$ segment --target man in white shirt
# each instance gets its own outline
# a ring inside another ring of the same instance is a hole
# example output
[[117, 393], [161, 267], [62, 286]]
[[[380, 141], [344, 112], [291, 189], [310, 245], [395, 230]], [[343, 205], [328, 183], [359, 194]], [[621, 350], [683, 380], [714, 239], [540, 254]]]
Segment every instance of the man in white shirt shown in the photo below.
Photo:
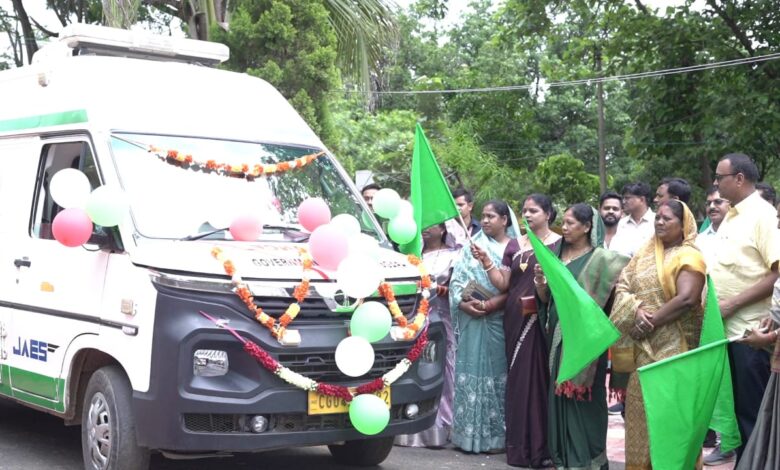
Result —
[[715, 253], [716, 254], [715, 244], [717, 239], [717, 231], [729, 210], [730, 206], [729, 201], [721, 197], [718, 188], [713, 186], [707, 191], [706, 200], [706, 212], [711, 224], [697, 235], [696, 244], [702, 252], [709, 271], [716, 261]]
[[622, 192], [623, 198], [623, 211], [626, 216], [619, 222], [616, 234], [610, 243], [610, 249], [631, 257], [654, 235], [654, 224], [655, 214], [649, 207], [651, 188], [647, 183], [637, 182], [625, 185]]

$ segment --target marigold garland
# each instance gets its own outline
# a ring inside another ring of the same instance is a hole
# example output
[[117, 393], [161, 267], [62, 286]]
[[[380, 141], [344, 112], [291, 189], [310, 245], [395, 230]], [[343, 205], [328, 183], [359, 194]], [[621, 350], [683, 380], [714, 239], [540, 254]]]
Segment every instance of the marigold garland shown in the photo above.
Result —
[[246, 284], [238, 274], [232, 261], [226, 258], [220, 247], [214, 247], [211, 251], [212, 256], [223, 265], [225, 272], [230, 276], [235, 287], [234, 291], [254, 316], [257, 321], [268, 329], [275, 338], [281, 339], [287, 328], [295, 319], [300, 311], [300, 305], [308, 295], [310, 280], [308, 274], [314, 264], [311, 256], [305, 248], [297, 248], [302, 261], [303, 271], [301, 283], [294, 288], [293, 296], [296, 301], [290, 304], [278, 321], [264, 312], [262, 308], [255, 305], [254, 297]]
[[270, 354], [257, 344], [241, 337], [234, 331], [230, 331], [244, 342], [244, 350], [249, 354], [261, 365], [267, 370], [294, 386], [307, 391], [313, 391], [323, 395], [341, 398], [350, 403], [354, 396], [365, 393], [373, 393], [391, 385], [407, 372], [413, 363], [417, 361], [428, 341], [427, 329], [424, 329], [404, 359], [400, 361], [389, 371], [381, 377], [355, 387], [348, 387], [340, 385], [317, 382], [294, 371], [278, 363]]
[[211, 159], [205, 161], [196, 159], [191, 155], [174, 149], [166, 150], [150, 145], [147, 152], [155, 154], [161, 160], [177, 166], [195, 171], [214, 172], [223, 176], [248, 178], [250, 179], [285, 172], [295, 168], [302, 168], [321, 156], [325, 155], [324, 151], [299, 157], [293, 160], [272, 164], [257, 164], [253, 165], [245, 164], [232, 164], [224, 163]]
[[[290, 304], [278, 321], [264, 312], [261, 307], [255, 305], [253, 295], [236, 271], [235, 267], [231, 260], [227, 259], [220, 248], [214, 247], [211, 252], [213, 257], [222, 264], [225, 271], [231, 278], [235, 286], [234, 291], [254, 316], [258, 322], [266, 327], [276, 339], [281, 339], [288, 326], [294, 321], [300, 311], [300, 305], [308, 294], [310, 282], [308, 272], [312, 269], [313, 263], [311, 255], [303, 248], [297, 248], [302, 259], [303, 271], [301, 283], [294, 288], [293, 296], [297, 301]], [[407, 340], [413, 339], [422, 330], [426, 323], [429, 311], [428, 291], [433, 283], [424, 265], [419, 258], [413, 255], [408, 255], [409, 262], [418, 268], [421, 278], [419, 285], [424, 289], [416, 314], [410, 325], [400, 308], [391, 285], [384, 280], [378, 287], [378, 291], [386, 300], [389, 311], [401, 330], [400, 336]]]
[[407, 258], [410, 263], [418, 268], [421, 279], [419, 284], [423, 289], [422, 299], [420, 301], [416, 315], [410, 325], [407, 319], [403, 314], [398, 304], [391, 286], [386, 282], [382, 282], [377, 290], [385, 299], [391, 314], [402, 330], [402, 335], [404, 339], [413, 339], [424, 326], [427, 320], [429, 310], [428, 291], [432, 284], [431, 278], [421, 260], [414, 255], [409, 254]]

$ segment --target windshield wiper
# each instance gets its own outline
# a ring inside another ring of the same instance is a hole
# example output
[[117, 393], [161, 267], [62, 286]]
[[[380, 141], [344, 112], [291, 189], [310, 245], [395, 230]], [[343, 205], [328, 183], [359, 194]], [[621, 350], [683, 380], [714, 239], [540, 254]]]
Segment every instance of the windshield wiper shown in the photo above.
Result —
[[[277, 230], [287, 235], [294, 233], [298, 233], [302, 235], [298, 237], [290, 237], [293, 242], [300, 242], [307, 241], [311, 235], [305, 232], [301, 229], [293, 225], [282, 225], [264, 224], [263, 229]], [[178, 239], [180, 241], [193, 241], [205, 238], [212, 235], [223, 232], [228, 231], [229, 227], [219, 228], [194, 234]]]
[[204, 232], [201, 232], [194, 234], [178, 239], [180, 241], [192, 241], [197, 240], [222, 232], [229, 230], [229, 226], [225, 228], [219, 228]]

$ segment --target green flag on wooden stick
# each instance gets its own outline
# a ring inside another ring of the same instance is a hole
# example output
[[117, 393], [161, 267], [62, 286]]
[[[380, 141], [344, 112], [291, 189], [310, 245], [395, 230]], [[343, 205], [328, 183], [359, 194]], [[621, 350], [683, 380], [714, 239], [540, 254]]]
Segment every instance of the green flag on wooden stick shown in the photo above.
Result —
[[621, 335], [594, 299], [582, 288], [569, 270], [537, 237], [524, 221], [527, 234], [532, 245], [538, 263], [542, 268], [550, 289], [551, 294], [556, 304], [561, 331], [563, 349], [557, 383], [562, 383], [573, 378], [608, 349]]

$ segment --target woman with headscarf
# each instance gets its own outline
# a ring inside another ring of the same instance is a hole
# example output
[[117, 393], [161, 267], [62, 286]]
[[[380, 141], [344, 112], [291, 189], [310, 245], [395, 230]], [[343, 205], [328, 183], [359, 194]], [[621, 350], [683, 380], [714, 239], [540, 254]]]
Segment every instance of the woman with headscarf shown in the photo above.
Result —
[[[534, 282], [534, 273], [536, 258], [527, 234], [509, 242], [499, 270], [491, 268], [492, 261], [478, 246], [473, 246], [472, 254], [481, 261], [492, 283], [499, 291], [508, 293], [504, 317], [505, 350], [508, 366], [505, 409], [506, 417], [506, 438], [507, 461], [509, 465], [527, 468], [546, 468], [550, 466], [550, 455], [547, 443], [547, 411], [549, 378], [547, 346], [543, 331], [538, 321]], [[539, 193], [530, 195], [523, 201], [523, 217], [535, 235], [552, 250], [558, 250], [561, 237], [550, 229], [550, 224], [557, 218], [551, 199], [547, 196]]]
[[736, 466], [736, 470], [775, 470], [780, 468], [780, 409], [780, 342], [777, 338], [780, 334], [780, 279], [774, 285], [769, 317], [762, 320], [758, 328], [751, 330], [740, 342], [747, 344], [755, 348], [774, 348], [771, 364], [771, 374], [760, 407], [757, 420], [744, 451]]
[[[549, 391], [548, 443], [554, 466], [558, 469], [608, 469], [606, 443], [608, 424], [606, 386], [607, 351], [574, 378], [561, 384], [555, 382], [560, 366], [562, 354], [566, 354], [562, 339], [557, 306], [550, 292], [541, 268], [537, 264], [535, 283], [540, 303], [539, 316], [550, 345], [549, 370], [552, 379]], [[601, 308], [608, 312], [619, 274], [628, 261], [627, 257], [603, 248], [605, 229], [599, 213], [587, 204], [579, 203], [570, 207], [565, 211], [562, 224], [563, 242], [556, 251], [558, 255], [580, 285], [597, 303]]]
[[[706, 266], [702, 254], [694, 244], [697, 232], [694, 216], [685, 204], [675, 199], [660, 204], [655, 219], [655, 235], [638, 251], [625, 268], [619, 280], [611, 319], [620, 332], [621, 337], [613, 348], [613, 367], [626, 371], [638, 368], [698, 347], [703, 316], [702, 295], [705, 283]], [[646, 415], [638, 375], [632, 372], [628, 384], [625, 415], [626, 429], [626, 470], [651, 470]], [[633, 358], [633, 364], [620, 364], [619, 357]], [[615, 352], [628, 349], [629, 355]]]
[[455, 341], [452, 325], [448, 293], [451, 274], [459, 252], [456, 247], [454, 239], [447, 231], [445, 224], [441, 223], [427, 228], [422, 231], [422, 261], [428, 272], [436, 281], [436, 294], [430, 298], [430, 312], [438, 314], [444, 326], [447, 339], [447, 348], [445, 353], [444, 374], [444, 384], [435, 423], [431, 428], [412, 435], [400, 435], [396, 437], [395, 444], [403, 446], [440, 448], [448, 444], [453, 415], [455, 352]]
[[472, 242], [486, 252], [493, 264], [492, 268], [485, 270], [481, 262], [472, 256], [469, 246], [462, 249], [454, 269], [450, 285], [450, 304], [456, 341], [454, 416], [451, 440], [454, 445], [467, 452], [502, 452], [505, 446], [504, 405], [506, 378], [506, 359], [504, 353], [503, 311], [506, 295], [499, 292], [489, 281], [487, 272], [499, 265], [507, 244], [516, 236], [517, 221], [506, 203], [502, 201], [492, 200], [485, 204], [482, 213], [482, 231], [472, 237]]

